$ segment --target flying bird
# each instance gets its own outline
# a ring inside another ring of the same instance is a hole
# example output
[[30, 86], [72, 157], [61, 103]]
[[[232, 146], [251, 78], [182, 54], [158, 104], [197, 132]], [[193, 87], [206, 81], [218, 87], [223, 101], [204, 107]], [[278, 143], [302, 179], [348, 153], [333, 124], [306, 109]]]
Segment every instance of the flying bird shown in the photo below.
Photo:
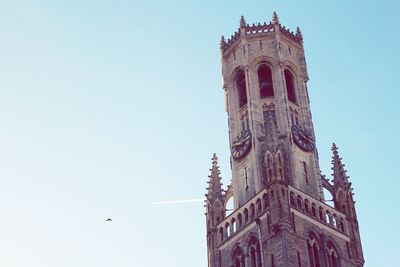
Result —
[[113, 220], [110, 218], [109, 218], [105, 221], [110, 222]]

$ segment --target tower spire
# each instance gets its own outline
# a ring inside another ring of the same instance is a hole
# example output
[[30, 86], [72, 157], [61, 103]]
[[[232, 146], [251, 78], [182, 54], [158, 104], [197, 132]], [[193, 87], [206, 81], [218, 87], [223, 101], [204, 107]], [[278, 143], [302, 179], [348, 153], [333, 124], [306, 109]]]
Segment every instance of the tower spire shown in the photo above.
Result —
[[338, 148], [334, 142], [332, 145], [332, 150], [333, 154], [332, 159], [332, 167], [333, 173], [332, 173], [334, 185], [335, 187], [339, 187], [340, 186], [345, 188], [349, 186], [348, 176], [346, 174], [347, 171], [344, 168], [345, 165], [342, 162], [342, 157], [341, 159], [338, 152]]
[[206, 197], [209, 200], [214, 200], [218, 198], [222, 197], [222, 186], [221, 181], [220, 172], [218, 164], [218, 158], [214, 152], [212, 159], [212, 165], [211, 170], [210, 168], [211, 174], [207, 177], [209, 177], [207, 192]]

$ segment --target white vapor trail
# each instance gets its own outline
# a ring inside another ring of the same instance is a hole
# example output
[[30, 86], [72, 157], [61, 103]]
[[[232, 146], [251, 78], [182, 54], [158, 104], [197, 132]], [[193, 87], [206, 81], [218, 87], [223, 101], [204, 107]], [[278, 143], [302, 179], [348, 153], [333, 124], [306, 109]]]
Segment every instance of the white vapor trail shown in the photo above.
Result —
[[154, 202], [149, 204], [152, 205], [163, 205], [178, 204], [189, 203], [198, 202], [202, 202], [205, 200], [203, 199], [189, 199], [187, 200], [178, 200], [168, 201]]

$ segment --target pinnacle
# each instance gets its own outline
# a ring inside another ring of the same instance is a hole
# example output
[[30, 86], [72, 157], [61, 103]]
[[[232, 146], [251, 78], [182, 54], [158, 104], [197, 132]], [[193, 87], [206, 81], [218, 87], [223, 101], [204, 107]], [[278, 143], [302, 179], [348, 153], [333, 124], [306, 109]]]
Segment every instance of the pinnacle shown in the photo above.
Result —
[[300, 38], [301, 40], [303, 37], [301, 31], [299, 27], [297, 27], [296, 30], [296, 37]]
[[246, 27], [246, 21], [243, 15], [242, 15], [240, 19], [240, 28], [242, 28]]
[[226, 43], [225, 37], [222, 35], [221, 37], [220, 44], [220, 48], [223, 49], [225, 47]]
[[332, 145], [332, 150], [333, 154], [332, 159], [332, 166], [333, 174], [332, 174], [335, 187], [336, 186], [346, 186], [348, 183], [348, 177], [346, 174], [347, 171], [344, 168], [345, 165], [342, 163], [342, 159], [339, 155], [338, 150], [338, 148], [334, 142]]
[[276, 12], [274, 10], [272, 18], [272, 23], [275, 24], [279, 24], [279, 18]]

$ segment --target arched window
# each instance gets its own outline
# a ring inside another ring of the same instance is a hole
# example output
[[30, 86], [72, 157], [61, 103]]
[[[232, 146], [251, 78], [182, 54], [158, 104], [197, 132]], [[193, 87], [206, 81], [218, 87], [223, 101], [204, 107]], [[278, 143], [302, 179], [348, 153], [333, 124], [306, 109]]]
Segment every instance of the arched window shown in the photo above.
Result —
[[247, 104], [247, 100], [246, 83], [245, 74], [243, 70], [240, 70], [236, 76], [236, 86], [238, 94], [238, 98], [239, 108], [240, 108]]
[[257, 210], [257, 214], [260, 214], [262, 211], [262, 206], [261, 199], [257, 199], [256, 204]]
[[239, 213], [237, 219], [238, 217], [238, 229], [242, 227], [243, 222], [242, 221], [242, 215], [243, 214]]
[[290, 205], [294, 207], [296, 206], [295, 203], [295, 197], [293, 192], [290, 192], [289, 196], [290, 194]]
[[325, 213], [325, 221], [329, 224], [333, 225], [332, 218], [332, 217], [331, 213], [327, 210]]
[[255, 237], [252, 237], [250, 240], [248, 245], [249, 249], [250, 263], [250, 267], [262, 267], [260, 245], [258, 241]]
[[339, 267], [338, 262], [338, 254], [336, 249], [335, 248], [335, 247], [331, 241], [329, 241], [327, 245], [327, 249], [328, 263], [328, 267]]
[[325, 221], [325, 218], [324, 213], [322, 207], [319, 207], [319, 216], [320, 220]]
[[228, 216], [233, 212], [234, 208], [234, 198], [231, 194], [227, 194], [229, 195], [226, 195], [226, 197], [224, 205], [226, 207], [224, 207], [226, 212], [226, 216]]
[[294, 103], [296, 103], [296, 97], [295, 92], [294, 79], [293, 75], [290, 71], [286, 69], [284, 72], [285, 81], [286, 85], [286, 89], [288, 98], [288, 100]]
[[344, 221], [341, 217], [340, 220], [340, 230], [343, 232], [345, 232], [345, 226]]
[[317, 217], [316, 205], [313, 203], [312, 204], [312, 216]]
[[297, 208], [300, 210], [304, 209], [303, 208], [302, 204], [302, 200], [301, 196], [297, 196]]
[[265, 211], [269, 206], [269, 202], [268, 195], [266, 194], [263, 195], [263, 202]]
[[307, 244], [308, 250], [309, 255], [310, 267], [321, 267], [320, 260], [320, 248], [316, 238], [311, 232], [309, 235], [309, 236]]
[[269, 66], [265, 64], [262, 64], [258, 69], [258, 78], [259, 82], [260, 96], [261, 98], [268, 97], [273, 97], [274, 95], [272, 78], [272, 74], [271, 70]]
[[245, 267], [245, 259], [243, 251], [240, 247], [237, 247], [234, 249], [233, 258], [234, 267]]
[[255, 205], [252, 203], [250, 206], [250, 218], [252, 221], [255, 217]]
[[338, 229], [339, 228], [338, 225], [338, 219], [336, 215], [337, 214], [333, 214], [332, 218], [333, 216], [333, 227]]
[[225, 225], [225, 229], [226, 237], [230, 237], [231, 235], [231, 231], [229, 223], [227, 222]]
[[237, 224], [235, 218], [232, 218], [231, 223], [231, 230], [232, 234], [236, 232], [237, 230]]
[[246, 207], [244, 210], [244, 223], [246, 224], [249, 220], [248, 210]]
[[310, 212], [309, 207], [309, 203], [308, 199], [305, 199], [304, 202], [304, 208], [305, 212], [309, 214]]

